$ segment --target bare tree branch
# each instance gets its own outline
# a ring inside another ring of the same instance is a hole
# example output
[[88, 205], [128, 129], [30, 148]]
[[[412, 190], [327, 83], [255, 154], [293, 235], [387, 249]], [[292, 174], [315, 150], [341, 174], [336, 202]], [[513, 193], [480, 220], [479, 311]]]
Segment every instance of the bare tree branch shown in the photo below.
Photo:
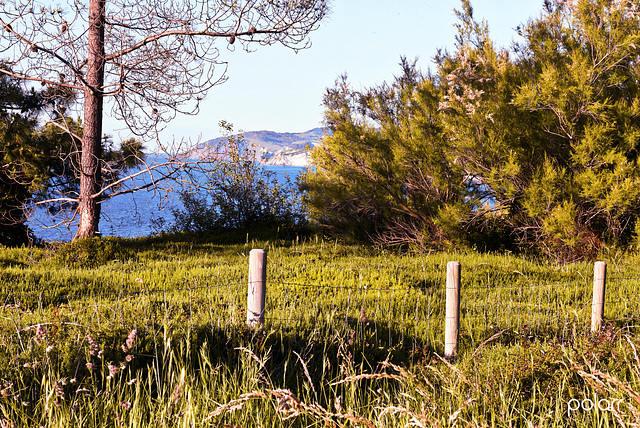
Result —
[[328, 0], [246, 0], [242, 2], [218, 0], [182, 0], [166, 2], [151, 0], [90, 0], [88, 4], [72, 0], [62, 0], [60, 4], [33, 0], [10, 0], [0, 2], [0, 53], [8, 57], [6, 70], [0, 72], [25, 81], [38, 82], [45, 86], [78, 91], [78, 103], [84, 107], [82, 136], [77, 131], [72, 138], [82, 141], [78, 152], [80, 160], [74, 165], [75, 154], [68, 158], [80, 182], [78, 194], [74, 197], [62, 196], [48, 202], [76, 202], [80, 221], [78, 237], [90, 236], [98, 230], [101, 199], [154, 187], [157, 182], [176, 178], [185, 165], [164, 162], [146, 169], [151, 181], [134, 185], [124, 190], [120, 187], [143, 176], [142, 172], [110, 181], [103, 180], [101, 173], [117, 175], [117, 171], [105, 167], [102, 150], [104, 102], [111, 98], [110, 115], [126, 124], [133, 134], [145, 139], [156, 138], [164, 125], [179, 113], [197, 114], [200, 103], [210, 88], [225, 82], [227, 67], [218, 44], [231, 50], [239, 45], [249, 52], [256, 46], [266, 46], [278, 43], [295, 50], [310, 47], [309, 35], [328, 12]]

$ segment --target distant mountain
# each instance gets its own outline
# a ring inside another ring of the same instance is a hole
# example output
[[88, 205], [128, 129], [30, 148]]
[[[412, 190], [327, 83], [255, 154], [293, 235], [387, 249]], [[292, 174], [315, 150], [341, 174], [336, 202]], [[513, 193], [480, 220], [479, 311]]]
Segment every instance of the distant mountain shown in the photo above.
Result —
[[[253, 144], [257, 151], [257, 156], [262, 164], [271, 165], [308, 166], [309, 160], [308, 156], [311, 148], [318, 144], [327, 128], [316, 128], [305, 132], [297, 133], [281, 133], [270, 131], [251, 131], [242, 133], [245, 144]], [[194, 152], [202, 156], [210, 153], [211, 150], [215, 150], [219, 145], [225, 141], [226, 137], [221, 137], [198, 144]]]

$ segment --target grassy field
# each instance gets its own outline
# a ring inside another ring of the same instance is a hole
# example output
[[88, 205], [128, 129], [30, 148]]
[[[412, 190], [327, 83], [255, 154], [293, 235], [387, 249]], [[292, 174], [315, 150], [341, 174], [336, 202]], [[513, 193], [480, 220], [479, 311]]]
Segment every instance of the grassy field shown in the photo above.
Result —
[[[640, 425], [640, 363], [636, 350], [640, 341], [636, 326], [640, 317], [640, 268], [634, 255], [603, 254], [609, 266], [604, 329], [597, 335], [589, 334], [593, 264], [587, 263], [560, 266], [507, 254], [439, 253], [424, 255], [342, 244], [318, 238], [268, 241], [174, 235], [131, 240], [103, 238], [44, 248], [0, 249], [0, 427], [151, 427], [279, 427], [532, 426], [636, 426]], [[455, 260], [462, 264], [460, 356], [452, 362], [439, 358], [443, 353], [445, 263]], [[265, 325], [252, 330], [245, 326], [248, 256], [253, 247], [268, 250], [267, 311]]]

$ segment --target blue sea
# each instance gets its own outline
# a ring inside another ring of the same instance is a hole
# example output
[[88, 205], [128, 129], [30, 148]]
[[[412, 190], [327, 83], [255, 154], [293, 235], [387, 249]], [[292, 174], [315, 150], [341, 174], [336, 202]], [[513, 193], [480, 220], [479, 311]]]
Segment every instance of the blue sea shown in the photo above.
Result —
[[[162, 231], [162, 224], [168, 225], [173, 222], [172, 210], [181, 209], [182, 205], [179, 199], [179, 193], [163, 193], [142, 191], [131, 194], [121, 195], [103, 202], [99, 228], [103, 236], [133, 237], [146, 236]], [[73, 222], [56, 225], [56, 219], [49, 215], [46, 210], [42, 209], [36, 212], [33, 220], [28, 223], [37, 237], [49, 241], [68, 241], [72, 239], [78, 223]], [[292, 183], [305, 168], [289, 166], [261, 166], [266, 170], [274, 172], [277, 180], [284, 183], [287, 176]]]

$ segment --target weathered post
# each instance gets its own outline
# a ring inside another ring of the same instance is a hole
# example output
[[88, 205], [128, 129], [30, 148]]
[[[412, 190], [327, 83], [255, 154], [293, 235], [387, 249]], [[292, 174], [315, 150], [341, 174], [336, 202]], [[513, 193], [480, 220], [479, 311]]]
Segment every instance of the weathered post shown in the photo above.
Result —
[[460, 302], [461, 265], [456, 261], [447, 263], [446, 292], [445, 336], [445, 358], [452, 359], [457, 355], [458, 347], [459, 322]]
[[604, 314], [605, 292], [606, 284], [606, 270], [607, 266], [605, 262], [600, 261], [595, 263], [594, 268], [593, 293], [591, 321], [591, 332], [594, 333], [598, 332], [601, 328]]
[[264, 323], [266, 284], [267, 251], [260, 249], [250, 250], [248, 284], [247, 311], [247, 323], [250, 327], [254, 327], [260, 324]]

